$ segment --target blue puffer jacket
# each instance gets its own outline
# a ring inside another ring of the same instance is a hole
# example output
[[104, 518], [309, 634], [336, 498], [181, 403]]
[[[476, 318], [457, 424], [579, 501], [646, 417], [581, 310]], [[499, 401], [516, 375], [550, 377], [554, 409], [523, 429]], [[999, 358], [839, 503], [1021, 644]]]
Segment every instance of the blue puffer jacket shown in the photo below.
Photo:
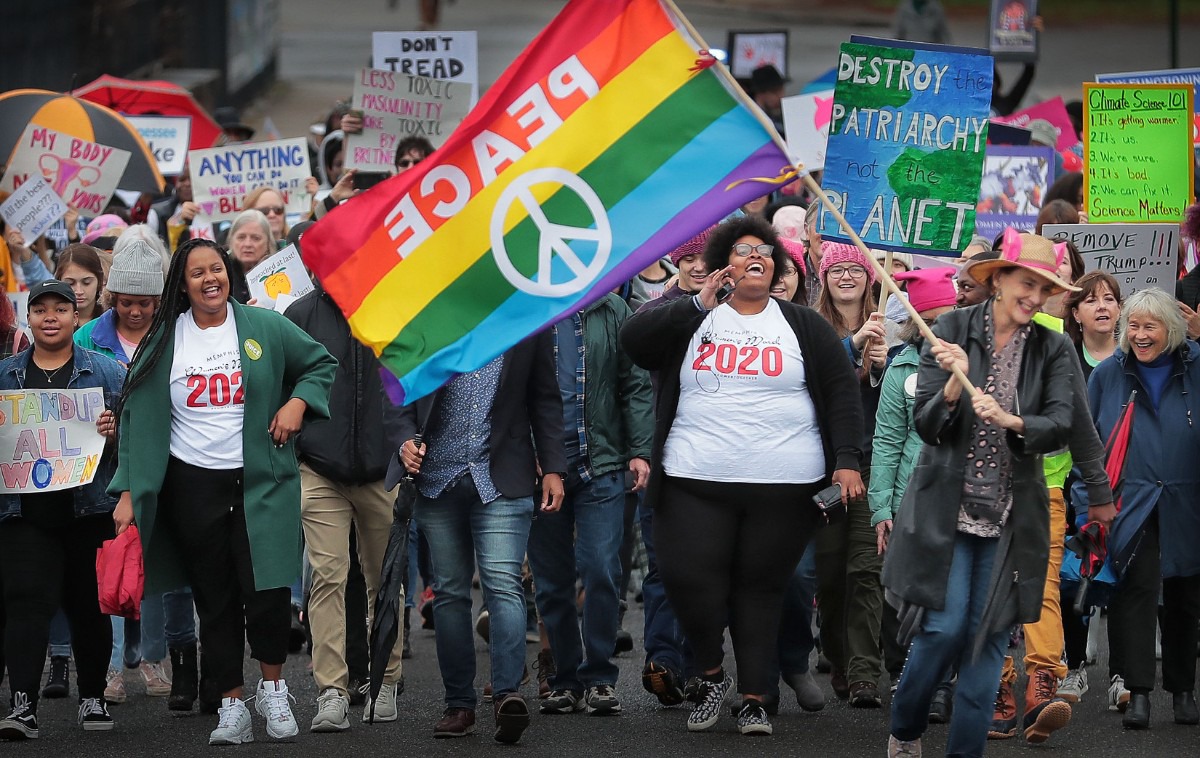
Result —
[[[1200, 413], [1193, 414], [1193, 406], [1200, 410], [1200, 345], [1188, 340], [1176, 351], [1172, 377], [1164, 390], [1157, 413], [1135, 368], [1134, 359], [1118, 351], [1094, 370], [1089, 381], [1089, 405], [1101, 440], [1108, 439], [1133, 391], [1137, 389], [1131, 435], [1119, 495], [1121, 507], [1108, 542], [1113, 568], [1122, 575], [1136, 549], [1139, 535], [1148, 518], [1158, 517], [1162, 577], [1200, 575], [1200, 505], [1197, 501], [1200, 485]], [[1075, 509], [1085, 514], [1088, 502], [1085, 488], [1077, 486], [1072, 492]]]
[[[119, 397], [127, 371], [117, 362], [100, 354], [75, 345], [73, 353], [73, 368], [68, 389], [98, 387], [104, 391], [105, 408], [112, 408]], [[72, 489], [76, 517], [113, 511], [117, 499], [105, 492], [116, 468], [116, 445], [107, 445], [91, 483]], [[26, 372], [32, 356], [32, 347], [0, 362], [0, 390], [21, 390], [24, 386]], [[19, 517], [21, 512], [21, 499], [19, 494], [1, 494], [0, 499], [0, 521]]]

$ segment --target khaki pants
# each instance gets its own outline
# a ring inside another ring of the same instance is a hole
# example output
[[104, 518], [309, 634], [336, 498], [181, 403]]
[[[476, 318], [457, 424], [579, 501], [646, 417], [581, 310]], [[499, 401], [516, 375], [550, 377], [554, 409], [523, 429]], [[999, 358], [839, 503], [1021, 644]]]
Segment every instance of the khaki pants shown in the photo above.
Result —
[[[345, 653], [346, 625], [345, 594], [349, 565], [349, 534], [352, 526], [356, 529], [358, 551], [368, 593], [368, 626], [373, 615], [375, 598], [379, 585], [383, 559], [393, 518], [393, 496], [384, 490], [382, 481], [361, 485], [344, 485], [321, 476], [301, 463], [302, 503], [302, 521], [308, 555], [312, 570], [312, 585], [308, 611], [313, 643], [313, 673], [318, 692], [333, 687], [343, 694], [348, 694], [349, 677]], [[403, 637], [401, 632], [397, 637], [384, 679], [385, 683], [396, 683], [400, 680]]]

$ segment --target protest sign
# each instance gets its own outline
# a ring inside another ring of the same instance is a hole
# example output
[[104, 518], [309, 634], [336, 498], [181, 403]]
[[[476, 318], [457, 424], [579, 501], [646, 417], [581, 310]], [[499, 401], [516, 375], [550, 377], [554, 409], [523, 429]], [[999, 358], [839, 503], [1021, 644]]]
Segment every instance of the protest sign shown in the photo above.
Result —
[[782, 30], [743, 31], [729, 31], [727, 44], [729, 69], [734, 77], [740, 79], [749, 79], [755, 69], [768, 65], [774, 66], [785, 77], [788, 70], [787, 63], [788, 31]]
[[288, 214], [307, 213], [310, 209], [310, 196], [305, 191], [305, 180], [311, 176], [306, 140], [302, 137], [268, 142], [245, 143], [189, 152], [189, 169], [192, 182], [194, 201], [201, 206], [202, 216], [213, 221], [232, 220], [242, 209], [242, 202], [247, 193], [260, 186], [268, 186], [278, 191], [284, 199]]
[[1086, 270], [1103, 270], [1115, 276], [1124, 298], [1142, 288], [1157, 287], [1173, 294], [1177, 276], [1179, 224], [1115, 224], [1048, 224], [1043, 227], [1043, 235], [1052, 239], [1065, 239], [1074, 243], [1082, 255]]
[[22, 184], [0, 207], [0, 215], [9, 226], [18, 229], [24, 237], [27, 244], [31, 244], [59, 219], [67, 213], [67, 206], [42, 177], [34, 175]]
[[1173, 84], [1189, 84], [1193, 86], [1193, 144], [1200, 148], [1200, 98], [1195, 98], [1195, 88], [1200, 85], [1200, 68], [1189, 68], [1187, 69], [1178, 69], [1102, 74], [1096, 74], [1096, 81], [1100, 83], [1125, 83], [1148, 84], [1154, 83]]
[[473, 31], [440, 32], [374, 32], [372, 36], [373, 52], [371, 68], [436, 79], [467, 83], [471, 85], [470, 106], [474, 105], [478, 98], [478, 52], [477, 33]]
[[992, 145], [1006, 145], [1025, 146], [1031, 143], [1032, 133], [1029, 129], [999, 122], [994, 118], [989, 121], [987, 144]]
[[[827, 196], [867, 245], [874, 248], [956, 256], [973, 234], [988, 127], [993, 67], [992, 58], [981, 50], [854, 37], [842, 46], [822, 185]], [[822, 209], [817, 228], [825, 237], [843, 241], [847, 239], [829, 214]]]
[[1075, 130], [1061, 96], [1018, 111], [1006, 117], [995, 117], [992, 121], [1027, 128], [1030, 122], [1040, 119], [1049, 122], [1054, 128], [1058, 136], [1055, 148], [1060, 152], [1072, 148], [1081, 141], [1076, 137]]
[[1084, 121], [1086, 170], [1084, 176], [1085, 208], [1089, 222], [1156, 222], [1179, 223], [1193, 196], [1192, 112], [1193, 86], [1178, 84], [1084, 84]]
[[362, 111], [363, 133], [348, 135], [345, 153], [345, 167], [369, 171], [390, 172], [394, 166], [396, 146], [403, 138], [416, 136], [428, 139], [435, 147], [439, 147], [464, 118], [470, 109], [470, 86], [466, 83], [437, 80], [389, 71], [365, 68], [360, 70], [354, 87], [352, 108]]
[[1021, 147], [994, 145], [987, 147], [975, 222], [975, 233], [992, 240], [1010, 226], [1022, 230], [1034, 230], [1047, 188], [1054, 180], [1054, 149], [1047, 147]]
[[40, 176], [49, 182], [54, 192], [85, 216], [98, 216], [107, 205], [123, 175], [131, 154], [127, 151], [98, 144], [31, 123], [26, 128], [16, 146], [10, 160], [0, 188], [14, 191], [31, 177]]
[[1038, 59], [1038, 34], [1033, 26], [1034, 18], [1038, 15], [1037, 0], [991, 0], [989, 50], [997, 60], [1030, 62]]
[[284, 295], [298, 298], [312, 291], [314, 287], [295, 246], [290, 245], [266, 259], [247, 274], [247, 283], [252, 297], [257, 298], [258, 305], [274, 309], [277, 297]]
[[94, 476], [106, 442], [96, 429], [96, 420], [105, 409], [103, 390], [99, 388], [23, 391], [7, 391], [0, 393], [0, 493], [31, 493], [56, 491], [90, 483]]
[[814, 171], [824, 168], [826, 148], [832, 111], [833, 90], [812, 93], [783, 98], [781, 103], [788, 147], [792, 157], [807, 170]]
[[17, 328], [27, 335], [31, 334], [28, 318], [28, 302], [29, 294], [28, 290], [14, 292], [10, 291], [6, 293], [15, 313]]
[[126, 120], [137, 130], [150, 149], [161, 173], [165, 176], [175, 176], [181, 174], [185, 165], [190, 142], [191, 117], [141, 116], [126, 116]]

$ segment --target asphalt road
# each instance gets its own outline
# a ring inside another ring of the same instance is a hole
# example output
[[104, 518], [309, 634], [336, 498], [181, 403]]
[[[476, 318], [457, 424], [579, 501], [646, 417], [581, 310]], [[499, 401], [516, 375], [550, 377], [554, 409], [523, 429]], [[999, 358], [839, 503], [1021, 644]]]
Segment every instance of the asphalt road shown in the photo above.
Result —
[[[400, 718], [392, 724], [360, 724], [361, 708], [353, 708], [353, 728], [341, 734], [309, 734], [306, 727], [314, 714], [316, 690], [306, 670], [307, 655], [291, 656], [284, 672], [297, 702], [294, 708], [302, 732], [292, 745], [269, 744], [261, 717], [254, 715], [256, 743], [238, 748], [211, 748], [206, 737], [217, 721], [213, 716], [168, 713], [164, 699], [147, 697], [135, 674], [128, 679], [129, 701], [111, 709], [117, 724], [111, 733], [85, 733], [75, 723], [75, 700], [43, 701], [39, 715], [42, 738], [21, 744], [0, 743], [0, 756], [84, 756], [97, 758], [171, 755], [181, 758], [224, 752], [259, 755], [298, 756], [391, 755], [458, 756], [508, 750], [527, 756], [659, 755], [668, 756], [831, 756], [851, 758], [886, 755], [887, 711], [858, 711], [833, 697], [826, 676], [817, 676], [829, 695], [824, 711], [802, 714], [787, 694], [780, 714], [774, 718], [775, 736], [750, 740], [737, 734], [732, 717], [725, 717], [710, 733], [688, 734], [684, 709], [664, 709], [640, 687], [641, 654], [631, 653], [617, 658], [622, 672], [617, 686], [625, 711], [618, 717], [594, 718], [582, 713], [564, 716], [534, 716], [533, 723], [518, 746], [511, 748], [493, 743], [490, 705], [480, 705], [476, 736], [434, 741], [431, 728], [443, 709], [432, 632], [417, 631], [414, 638], [415, 658], [405, 664], [406, 691], [400, 696]], [[1122, 730], [1119, 715], [1105, 710], [1106, 666], [1103, 660], [1089, 668], [1093, 687], [1076, 708], [1072, 723], [1042, 746], [1032, 746], [1019, 739], [988, 743], [989, 756], [1053, 756], [1057, 758], [1112, 758], [1196, 756], [1200, 753], [1200, 728], [1177, 726], [1171, 721], [1169, 696], [1157, 690], [1152, 697], [1152, 729], [1137, 733]], [[926, 755], [941, 755], [947, 726], [931, 726], [925, 737]], [[640, 651], [642, 615], [635, 605], [626, 620]], [[486, 646], [476, 639], [476, 652], [480, 673], [487, 670]], [[247, 665], [247, 685], [253, 687], [259, 675]], [[528, 697], [536, 697], [535, 683], [525, 688]], [[537, 652], [532, 644], [528, 649], [531, 662]], [[0, 688], [7, 703], [7, 686]]]

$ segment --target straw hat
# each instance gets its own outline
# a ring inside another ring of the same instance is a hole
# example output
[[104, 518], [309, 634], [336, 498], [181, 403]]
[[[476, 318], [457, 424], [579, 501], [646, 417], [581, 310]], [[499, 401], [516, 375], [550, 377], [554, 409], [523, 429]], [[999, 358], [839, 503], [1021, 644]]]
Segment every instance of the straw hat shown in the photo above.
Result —
[[1001, 270], [1018, 267], [1038, 275], [1052, 284], [1057, 291], [1081, 291], [1060, 278], [1057, 271], [1067, 253], [1067, 245], [1062, 242], [1056, 243], [1042, 236], [1028, 233], [1021, 233], [1010, 227], [1004, 232], [1000, 257], [994, 260], [981, 261], [970, 266], [970, 275], [982, 283]]

